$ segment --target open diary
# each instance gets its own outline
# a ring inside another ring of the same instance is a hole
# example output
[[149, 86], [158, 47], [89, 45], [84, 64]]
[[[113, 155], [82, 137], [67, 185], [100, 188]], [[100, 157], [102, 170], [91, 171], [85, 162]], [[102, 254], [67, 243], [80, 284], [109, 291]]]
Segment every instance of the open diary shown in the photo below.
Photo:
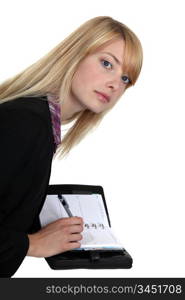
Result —
[[[74, 216], [78, 216], [83, 218], [84, 224], [84, 229], [82, 233], [83, 238], [80, 242], [82, 247], [75, 249], [77, 250], [86, 249], [84, 250], [95, 249], [122, 249], [123, 247], [116, 237], [115, 234], [109, 225], [102, 196], [99, 194], [64, 194], [65, 199], [73, 215]], [[60, 218], [68, 217], [68, 215], [58, 196], [59, 195], [47, 195], [43, 208], [40, 214], [40, 219], [42, 227]]]
[[120, 242], [117, 237], [111, 226], [109, 215], [102, 186], [71, 184], [48, 185], [47, 195], [39, 217], [41, 228], [58, 219], [73, 216], [78, 216], [83, 218], [84, 226], [82, 234], [83, 238], [80, 242], [81, 244], [80, 248], [65, 252], [46, 258], [47, 262], [52, 269], [73, 269], [77, 268], [98, 269], [108, 269], [123, 268], [127, 269], [132, 267], [132, 258]]

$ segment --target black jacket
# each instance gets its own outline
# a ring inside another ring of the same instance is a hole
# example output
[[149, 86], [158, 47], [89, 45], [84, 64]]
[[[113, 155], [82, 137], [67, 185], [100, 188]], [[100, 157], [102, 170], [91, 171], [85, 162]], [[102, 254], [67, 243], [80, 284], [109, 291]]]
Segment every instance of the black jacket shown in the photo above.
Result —
[[46, 194], [47, 187], [49, 183], [54, 147], [55, 147], [52, 129], [51, 119], [48, 102], [39, 98], [27, 97], [0, 104], [0, 277], [11, 277], [16, 271], [22, 262], [27, 253], [29, 246], [29, 240], [27, 234], [35, 232], [40, 228], [38, 216], [43, 204]]

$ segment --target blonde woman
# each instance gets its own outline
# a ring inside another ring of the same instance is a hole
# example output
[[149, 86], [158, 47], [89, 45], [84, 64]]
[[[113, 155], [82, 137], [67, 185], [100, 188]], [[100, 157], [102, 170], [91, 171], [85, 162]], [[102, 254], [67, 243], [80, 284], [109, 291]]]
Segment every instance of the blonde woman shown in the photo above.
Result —
[[[127, 26], [108, 16], [93, 18], [82, 25], [45, 56], [19, 74], [0, 85], [0, 136], [1, 140], [0, 155], [1, 175], [0, 194], [0, 277], [11, 277], [16, 271], [26, 256], [47, 257], [79, 247], [83, 229], [83, 220], [78, 217], [65, 218], [56, 221], [41, 229], [38, 216], [43, 205], [50, 176], [52, 159], [57, 155], [61, 158], [68, 153], [74, 145], [78, 143], [92, 128], [98, 124], [109, 110], [116, 104], [127, 88], [135, 84], [140, 72], [142, 64], [142, 49], [139, 39]], [[61, 143], [60, 128], [61, 124], [65, 124], [74, 121]]]

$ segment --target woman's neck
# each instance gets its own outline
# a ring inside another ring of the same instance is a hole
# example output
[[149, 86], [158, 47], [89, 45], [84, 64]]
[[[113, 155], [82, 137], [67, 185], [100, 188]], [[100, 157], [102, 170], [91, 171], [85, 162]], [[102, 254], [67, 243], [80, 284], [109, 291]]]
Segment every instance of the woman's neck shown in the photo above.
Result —
[[47, 96], [50, 101], [54, 101], [58, 102], [61, 106], [61, 123], [65, 122], [69, 119], [71, 119], [74, 114], [81, 111], [85, 110], [85, 107], [82, 107], [79, 102], [75, 101], [74, 101], [73, 97], [69, 97], [64, 101], [62, 102], [61, 100], [61, 105], [59, 102], [59, 96], [55, 95], [57, 94], [48, 93]]

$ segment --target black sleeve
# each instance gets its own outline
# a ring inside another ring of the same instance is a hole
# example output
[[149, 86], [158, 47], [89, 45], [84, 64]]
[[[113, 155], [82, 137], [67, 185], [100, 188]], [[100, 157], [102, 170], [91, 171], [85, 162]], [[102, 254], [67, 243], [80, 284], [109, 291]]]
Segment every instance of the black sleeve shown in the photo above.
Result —
[[[19, 198], [14, 187], [20, 184], [23, 194], [25, 188], [25, 196], [28, 189], [33, 183], [33, 168], [38, 169], [39, 160], [35, 158], [40, 156], [43, 147], [43, 143], [46, 139], [47, 132], [46, 128], [46, 124], [43, 119], [39, 117], [39, 115], [28, 110], [3, 108], [3, 103], [2, 106], [0, 104], [0, 139], [1, 143], [0, 148], [0, 277], [11, 277], [16, 271], [22, 262], [27, 253], [29, 246], [29, 240], [25, 230], [22, 229], [20, 225], [21, 221], [15, 218], [11, 222], [11, 216], [15, 210], [20, 211], [22, 210], [22, 221], [24, 224], [24, 216], [25, 208], [27, 205], [26, 201], [30, 201], [25, 197]], [[32, 212], [30, 207], [30, 214], [32, 218]], [[25, 184], [21, 184], [22, 180]]]

